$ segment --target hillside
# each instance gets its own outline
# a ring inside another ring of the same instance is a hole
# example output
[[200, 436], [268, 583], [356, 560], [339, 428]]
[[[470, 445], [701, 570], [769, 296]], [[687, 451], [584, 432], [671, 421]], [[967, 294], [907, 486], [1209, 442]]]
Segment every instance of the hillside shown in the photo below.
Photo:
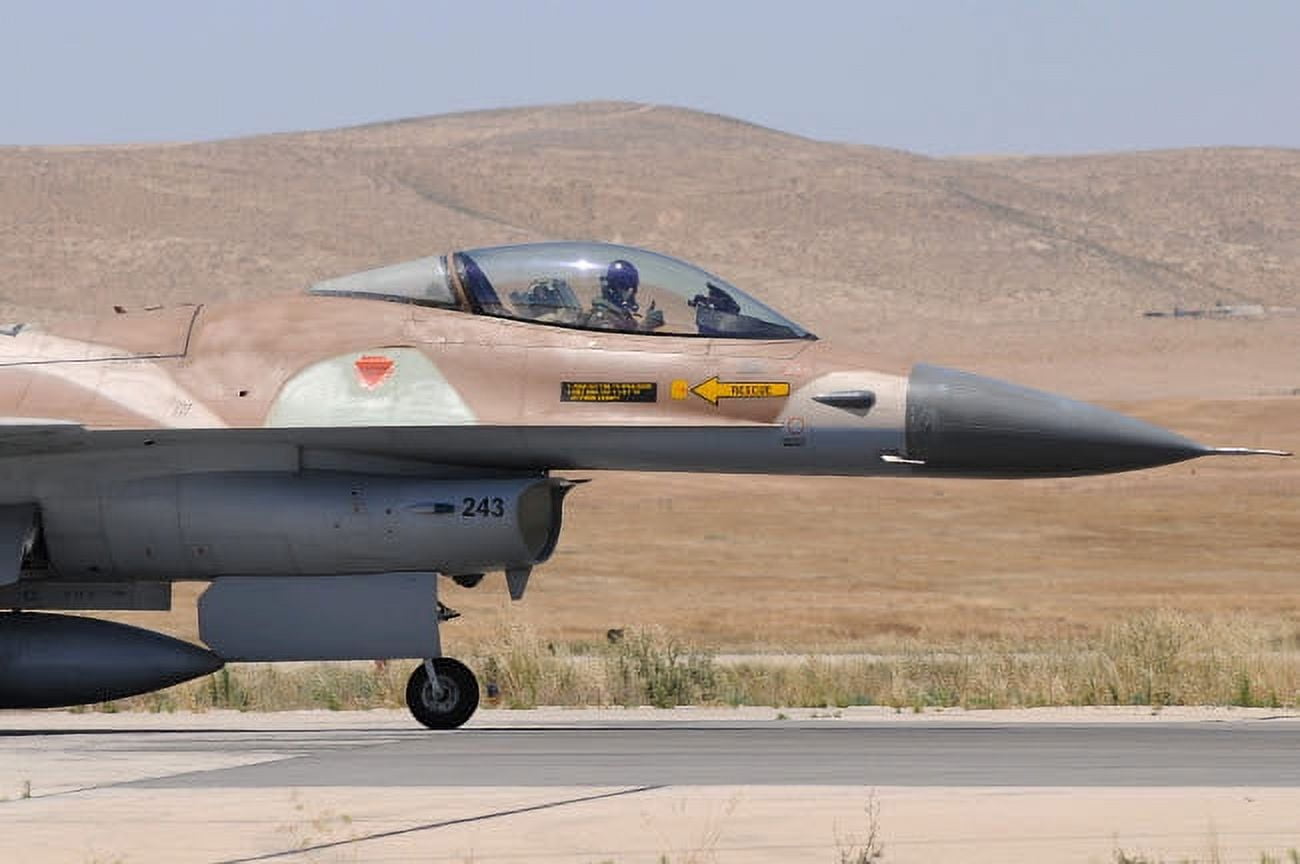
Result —
[[[1300, 316], [1209, 320], [1141, 318], [1141, 310], [1231, 303], [1300, 306], [1300, 150], [1192, 150], [1056, 158], [934, 159], [896, 151], [813, 141], [711, 115], [664, 107], [603, 103], [439, 116], [347, 129], [163, 146], [0, 149], [0, 317], [20, 320], [107, 311], [109, 307], [246, 298], [298, 290], [315, 279], [458, 247], [557, 238], [596, 238], [649, 246], [712, 268], [821, 334], [855, 343], [893, 369], [923, 358], [1110, 402], [1215, 444], [1300, 448]], [[523, 610], [548, 632], [584, 637], [630, 623], [660, 623], [736, 646], [768, 638], [804, 644], [859, 644], [873, 633], [1047, 633], [1094, 629], [1131, 609], [1157, 605], [1295, 616], [1295, 560], [1300, 547], [1300, 461], [1196, 463], [1116, 478], [1024, 484], [606, 476], [574, 500], [561, 549]], [[485, 613], [503, 605], [498, 584], [490, 593], [454, 591], [454, 606]], [[189, 633], [191, 606], [180, 603], [171, 629]], [[493, 619], [467, 615], [466, 627], [489, 628]]]
[[808, 320], [825, 326], [861, 301], [938, 318], [1076, 319], [1130, 314], [1137, 309], [1223, 302], [1295, 303], [1300, 282], [1300, 151], [1196, 150], [1066, 158], [932, 159], [900, 152], [812, 141], [711, 115], [671, 108], [601, 103], [444, 116], [347, 129], [166, 146], [0, 149], [0, 216], [6, 252], [3, 268], [6, 304], [85, 311], [108, 302], [197, 299], [294, 289], [310, 279], [453, 246], [564, 237], [618, 238], [702, 261], [788, 306], [810, 307]]
[[[328, 131], [284, 134], [226, 141], [145, 146], [0, 149], [0, 317], [22, 319], [102, 311], [113, 305], [210, 301], [296, 290], [318, 278], [455, 247], [558, 238], [610, 239], [647, 246], [699, 262], [771, 301], [817, 332], [859, 339], [896, 365], [918, 357], [969, 364], [996, 344], [988, 371], [1003, 375], [1025, 366], [1037, 383], [1051, 384], [1055, 374], [1041, 347], [1024, 344], [1026, 332], [1060, 350], [1063, 337], [1084, 354], [1130, 354], [1132, 342], [1162, 328], [1135, 322], [1141, 310], [1233, 303], [1300, 306], [1300, 150], [1194, 150], [1061, 158], [934, 159], [896, 151], [813, 141], [713, 115], [659, 106], [595, 103], [450, 115]], [[1247, 339], [1274, 354], [1300, 326], [1296, 319], [1257, 327]], [[1291, 372], [1245, 387], [1271, 393], [1299, 378]], [[1176, 339], [1201, 340], [1204, 327], [1179, 322]]]

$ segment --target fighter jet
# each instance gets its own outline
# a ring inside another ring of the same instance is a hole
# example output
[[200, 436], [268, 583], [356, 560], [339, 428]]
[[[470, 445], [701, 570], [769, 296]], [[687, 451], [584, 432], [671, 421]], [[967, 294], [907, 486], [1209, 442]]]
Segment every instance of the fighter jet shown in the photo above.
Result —
[[[560, 538], [564, 500], [582, 471], [603, 469], [855, 476], [1024, 478], [1128, 471], [1217, 454], [1267, 454], [1275, 451], [1207, 447], [1167, 430], [1088, 404], [960, 371], [917, 364], [906, 377], [873, 370], [869, 358], [833, 346], [717, 276], [661, 253], [599, 243], [544, 243], [458, 251], [319, 282], [303, 294], [235, 304], [127, 311], [51, 328], [16, 322], [0, 328], [0, 606], [0, 668], [0, 708], [67, 706], [147, 692], [215, 671], [226, 662], [418, 658], [405, 695], [414, 718], [432, 729], [455, 728], [474, 714], [480, 691], [471, 670], [441, 653], [439, 576], [468, 587], [501, 570], [512, 598], [523, 597], [532, 568], [548, 560]], [[197, 605], [202, 646], [105, 620], [31, 610], [163, 610], [178, 579], [209, 582]]]

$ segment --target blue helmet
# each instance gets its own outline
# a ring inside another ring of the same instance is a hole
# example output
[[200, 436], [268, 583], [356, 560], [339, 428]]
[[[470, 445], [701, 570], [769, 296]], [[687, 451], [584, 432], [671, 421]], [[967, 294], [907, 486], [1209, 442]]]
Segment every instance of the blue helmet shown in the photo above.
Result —
[[602, 294], [605, 300], [629, 312], [636, 312], [639, 308], [636, 298], [639, 281], [638, 271], [632, 263], [623, 259], [617, 259], [610, 263], [605, 275], [601, 278]]

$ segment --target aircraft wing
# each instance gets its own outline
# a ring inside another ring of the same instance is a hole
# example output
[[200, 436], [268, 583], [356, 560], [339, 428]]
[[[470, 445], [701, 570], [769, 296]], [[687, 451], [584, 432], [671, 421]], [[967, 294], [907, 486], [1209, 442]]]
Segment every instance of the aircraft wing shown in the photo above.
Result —
[[537, 472], [554, 469], [590, 469], [784, 473], [808, 470], [779, 424], [663, 426], [560, 426], [482, 425], [298, 428], [95, 430], [72, 424], [29, 425], [0, 426], [0, 460], [80, 454], [144, 457], [151, 450], [159, 460], [183, 468], [185, 450], [221, 451], [228, 469], [238, 470], [243, 454], [253, 460], [260, 451], [291, 449], [307, 454], [331, 453], [338, 457], [401, 459], [433, 466], [459, 466], [511, 471]]
[[[130, 456], [133, 462], [155, 456], [175, 471], [255, 469], [267, 462], [266, 454], [275, 451], [277, 468], [289, 459], [300, 467], [320, 467], [321, 456], [328, 456], [326, 467], [352, 471], [364, 467], [349, 460], [383, 459], [404, 461], [416, 473], [450, 467], [533, 473], [562, 469], [664, 471], [734, 473], [851, 475], [928, 473], [926, 461], [901, 458], [902, 436], [889, 430], [821, 429], [795, 434], [784, 424], [730, 422], [725, 424], [661, 425], [494, 425], [294, 427], [234, 428], [93, 429], [66, 423], [20, 423], [0, 427], [0, 467], [8, 459], [86, 454]], [[1200, 455], [1287, 455], [1285, 451], [1196, 445]], [[190, 452], [209, 454], [191, 466], [186, 460]], [[816, 450], [807, 446], [815, 436]]]
[[24, 421], [18, 422], [0, 420], [0, 459], [15, 456], [23, 456], [76, 449], [85, 438], [87, 430], [82, 425], [54, 421], [49, 423]]

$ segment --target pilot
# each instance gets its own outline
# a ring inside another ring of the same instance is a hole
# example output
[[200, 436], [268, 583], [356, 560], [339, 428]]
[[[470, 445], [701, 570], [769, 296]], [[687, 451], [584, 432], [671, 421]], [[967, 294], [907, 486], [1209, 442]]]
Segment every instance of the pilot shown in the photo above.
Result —
[[601, 277], [601, 296], [595, 299], [584, 323], [589, 328], [648, 332], [663, 326], [664, 318], [662, 311], [656, 309], [653, 300], [643, 320], [638, 321], [639, 305], [636, 298], [639, 284], [639, 275], [635, 266], [629, 261], [618, 259], [609, 264], [605, 275]]
[[548, 323], [575, 324], [582, 313], [573, 294], [565, 279], [554, 277], [539, 277], [530, 282], [527, 292], [512, 292], [510, 297], [521, 317]]

